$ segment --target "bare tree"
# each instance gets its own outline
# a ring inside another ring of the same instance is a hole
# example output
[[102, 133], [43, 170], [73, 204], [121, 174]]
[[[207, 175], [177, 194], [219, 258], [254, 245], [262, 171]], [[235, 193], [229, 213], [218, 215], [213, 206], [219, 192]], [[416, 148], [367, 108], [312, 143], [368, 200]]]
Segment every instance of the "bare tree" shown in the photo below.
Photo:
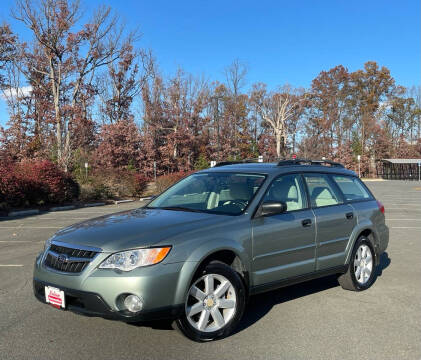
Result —
[[415, 114], [417, 121], [417, 139], [421, 139], [421, 86], [417, 86], [417, 87], [414, 86], [409, 89], [408, 93], [408, 97], [413, 98], [415, 102]]
[[[16, 37], [12, 32], [7, 24], [2, 24], [4, 25], [0, 25], [0, 71], [2, 71], [6, 68], [7, 64], [11, 63], [15, 55], [16, 51]], [[0, 88], [2, 87], [3, 81], [3, 77], [0, 72]]]
[[[109, 64], [120, 57], [123, 28], [119, 26], [117, 17], [112, 15], [110, 8], [100, 7], [94, 14], [91, 20], [78, 31], [75, 30], [80, 18], [79, 0], [42, 0], [38, 3], [32, 0], [17, 0], [17, 6], [13, 13], [14, 18], [25, 24], [32, 32], [35, 38], [35, 42], [42, 50], [47, 63], [46, 68], [33, 67], [31, 72], [21, 68], [27, 78], [31, 81], [37, 81], [30, 73], [41, 73], [49, 78], [48, 86], [52, 94], [54, 104], [57, 153], [57, 159], [66, 170], [70, 158], [73, 111], [77, 106], [82, 84], [92, 84], [95, 71], [99, 67]], [[30, 52], [27, 47], [22, 47], [22, 55], [30, 59], [37, 55]], [[128, 36], [133, 37], [133, 33]]]
[[237, 153], [238, 147], [238, 134], [241, 120], [246, 117], [245, 108], [244, 97], [241, 96], [241, 89], [246, 85], [247, 66], [238, 59], [235, 59], [229, 66], [225, 68], [225, 75], [227, 84], [230, 94], [230, 98], [227, 99], [227, 108], [229, 111], [232, 123], [232, 136], [235, 150]]
[[260, 92], [260, 96], [254, 99], [256, 107], [262, 119], [262, 121], [269, 125], [274, 134], [276, 145], [276, 153], [278, 158], [285, 157], [286, 153], [287, 138], [290, 134], [288, 129], [292, 128], [288, 122], [293, 119], [297, 111], [302, 105], [303, 101], [302, 97], [298, 96], [289, 85], [286, 85], [277, 92], [268, 94], [264, 92]]
[[228, 87], [235, 97], [237, 97], [244, 86], [245, 86], [247, 73], [247, 66], [238, 59], [235, 59], [229, 66], [225, 68], [225, 74], [226, 80]]

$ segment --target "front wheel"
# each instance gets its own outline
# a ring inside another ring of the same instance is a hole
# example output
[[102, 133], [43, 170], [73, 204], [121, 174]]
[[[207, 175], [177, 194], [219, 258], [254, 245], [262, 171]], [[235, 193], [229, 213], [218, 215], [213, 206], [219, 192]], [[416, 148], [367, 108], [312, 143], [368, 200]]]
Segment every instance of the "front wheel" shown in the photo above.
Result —
[[208, 341], [226, 337], [233, 331], [240, 321], [245, 308], [245, 288], [243, 282], [238, 273], [226, 264], [217, 262], [208, 264], [200, 276], [195, 279], [191, 285], [186, 298], [184, 313], [182, 317], [176, 321], [176, 325], [183, 334], [195, 341]]
[[370, 287], [375, 280], [376, 274], [376, 269], [374, 255], [374, 251], [370, 241], [362, 235], [357, 241], [352, 252], [349, 265], [347, 272], [339, 276], [338, 280], [343, 289], [357, 291], [361, 291]]

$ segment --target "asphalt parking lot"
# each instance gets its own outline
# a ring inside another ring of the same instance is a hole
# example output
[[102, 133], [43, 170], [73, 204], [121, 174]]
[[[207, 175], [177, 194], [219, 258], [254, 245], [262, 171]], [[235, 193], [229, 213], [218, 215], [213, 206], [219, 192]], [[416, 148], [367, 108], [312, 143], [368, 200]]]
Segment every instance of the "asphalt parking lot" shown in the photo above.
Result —
[[376, 196], [385, 206], [390, 235], [389, 248], [382, 258], [377, 281], [369, 290], [359, 293], [342, 290], [333, 277], [308, 282], [253, 297], [238, 331], [230, 337], [216, 342], [199, 344], [187, 340], [165, 322], [136, 325], [76, 315], [39, 303], [32, 294], [32, 269], [35, 256], [41, 249], [45, 240], [59, 229], [85, 219], [140, 206], [140, 202], [51, 213], [14, 219], [0, 218], [0, 359], [238, 359], [421, 359], [421, 183], [397, 181], [366, 182]]

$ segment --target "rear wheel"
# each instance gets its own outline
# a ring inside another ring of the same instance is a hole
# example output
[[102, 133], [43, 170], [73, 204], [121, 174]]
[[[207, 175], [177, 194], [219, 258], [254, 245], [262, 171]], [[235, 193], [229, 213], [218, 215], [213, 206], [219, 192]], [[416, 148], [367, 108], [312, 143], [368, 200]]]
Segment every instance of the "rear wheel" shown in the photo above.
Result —
[[347, 272], [339, 276], [338, 280], [343, 289], [355, 291], [361, 291], [370, 287], [374, 282], [376, 275], [374, 252], [373, 248], [369, 240], [362, 235], [357, 241], [354, 247]]
[[176, 320], [176, 325], [183, 334], [195, 341], [208, 341], [217, 339], [228, 336], [235, 328], [241, 319], [245, 305], [245, 288], [243, 282], [237, 272], [227, 265], [219, 262], [207, 265], [202, 274], [194, 280], [190, 287], [185, 304], [184, 314], [180, 319]]

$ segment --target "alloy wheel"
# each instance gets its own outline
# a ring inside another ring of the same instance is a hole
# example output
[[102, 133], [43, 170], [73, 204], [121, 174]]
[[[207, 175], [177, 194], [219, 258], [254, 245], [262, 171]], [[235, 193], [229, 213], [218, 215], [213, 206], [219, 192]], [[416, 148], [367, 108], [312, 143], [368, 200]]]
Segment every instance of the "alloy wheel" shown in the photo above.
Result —
[[358, 283], [362, 285], [366, 284], [369, 279], [370, 279], [373, 268], [373, 260], [372, 253], [369, 246], [363, 244], [359, 246], [359, 247], [355, 255], [354, 264], [354, 271], [355, 277]]
[[237, 303], [237, 296], [234, 287], [228, 279], [221, 275], [217, 274], [206, 274], [195, 281], [190, 288], [185, 306], [186, 317], [190, 324], [197, 330], [204, 332], [213, 332], [221, 329], [232, 319], [235, 314]]

